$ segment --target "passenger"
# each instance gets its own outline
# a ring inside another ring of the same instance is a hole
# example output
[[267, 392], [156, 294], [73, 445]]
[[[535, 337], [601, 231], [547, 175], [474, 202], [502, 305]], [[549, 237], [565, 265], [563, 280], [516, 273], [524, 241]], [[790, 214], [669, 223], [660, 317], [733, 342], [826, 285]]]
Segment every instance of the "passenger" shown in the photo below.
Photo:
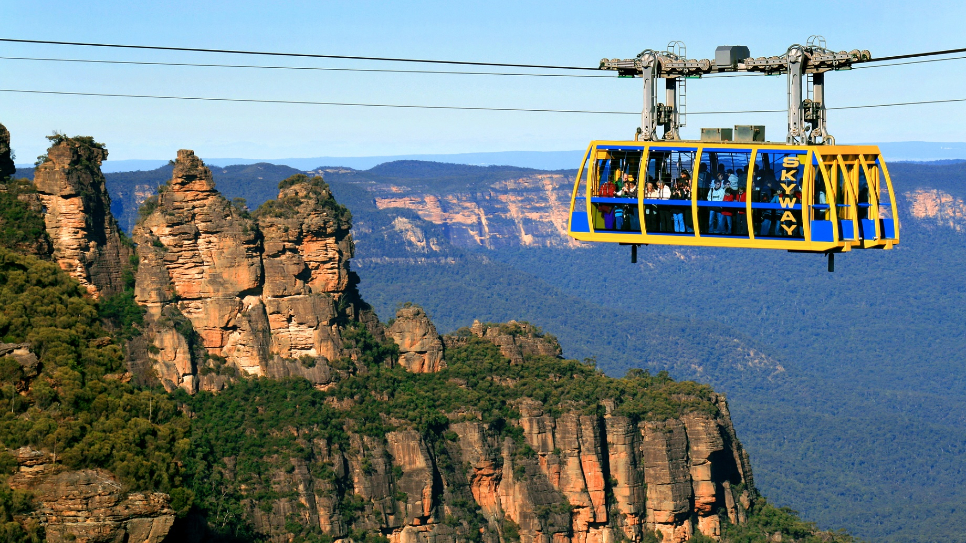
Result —
[[[658, 233], [658, 223], [657, 206], [653, 204], [645, 204], [645, 225], [648, 233]], [[655, 200], [659, 199], [659, 194], [655, 186], [653, 178], [649, 178], [645, 192], [645, 199], [650, 200]]]
[[740, 183], [739, 176], [733, 172], [729, 171], [728, 181], [730, 185], [733, 190], [737, 190], [739, 183]]
[[[639, 222], [637, 218], [637, 203], [632, 204], [625, 204], [621, 206], [622, 212], [622, 223], [618, 225], [618, 229], [629, 231], [630, 230], [639, 230]], [[636, 200], [638, 197], [638, 191], [636, 181], [632, 175], [625, 174], [625, 182], [617, 196], [624, 198], [631, 198]]]
[[[614, 210], [614, 206], [606, 203], [598, 204], [598, 211], [602, 214], [604, 225], [604, 229], [609, 230], [614, 229], [615, 215]], [[616, 185], [611, 181], [609, 180], [598, 187], [598, 196], [604, 198], [614, 198], [616, 191]]]
[[[731, 235], [733, 227], [733, 212], [731, 207], [723, 207], [721, 211], [721, 223], [720, 234]], [[735, 202], [735, 194], [730, 186], [725, 189], [725, 193], [721, 202]]]
[[[761, 235], [768, 236], [776, 236], [780, 235], [780, 219], [783, 213], [778, 207], [773, 206], [768, 210], [766, 212], [766, 217], [762, 223], [762, 230]], [[776, 205], [780, 205], [780, 198], [781, 194], [779, 191], [775, 191], [768, 203]]]
[[[742, 208], [737, 208], [735, 234], [741, 236], [748, 236], [746, 210], [743, 206]], [[744, 184], [738, 186], [738, 190], [734, 200], [734, 201], [742, 203], [748, 202]]]
[[[697, 199], [705, 199], [713, 185], [713, 175], [709, 170], [709, 163], [700, 163], [697, 181]], [[707, 224], [709, 211], [706, 207], [698, 207], [698, 218], [700, 224]]]
[[[713, 187], [708, 192], [707, 200], [711, 202], [719, 202], [723, 200], [724, 194], [723, 182], [725, 173], [718, 173], [718, 178], [715, 182]], [[720, 220], [720, 208], [711, 207], [708, 222], [708, 232], [711, 234], [717, 234], [720, 228], [719, 224]]]
[[[665, 204], [658, 206], [658, 215], [659, 229], [661, 232], [668, 233], [673, 231], [672, 209], [670, 205]], [[667, 201], [671, 199], [671, 189], [663, 180], [659, 180], [657, 190], [659, 199]]]
[[[688, 170], [682, 170], [678, 181], [672, 193], [671, 199], [686, 201], [690, 201], [690, 176]], [[675, 206], [673, 212], [674, 232], [679, 233], [686, 233], [685, 212], [690, 213], [690, 206]]]

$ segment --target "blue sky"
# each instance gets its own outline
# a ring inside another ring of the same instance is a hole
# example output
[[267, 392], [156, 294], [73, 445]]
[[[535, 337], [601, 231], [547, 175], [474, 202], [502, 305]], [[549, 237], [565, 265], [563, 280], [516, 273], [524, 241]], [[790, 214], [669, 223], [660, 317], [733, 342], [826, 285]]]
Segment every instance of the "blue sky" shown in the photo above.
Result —
[[[966, 18], [966, 2], [922, 2], [809, 2], [739, 2], [467, 2], [169, 2], [4, 0], [2, 37], [358, 55], [594, 66], [604, 57], [630, 58], [645, 48], [664, 48], [671, 39], [685, 41], [690, 58], [710, 58], [718, 44], [746, 44], [754, 56], [779, 54], [813, 34], [823, 34], [835, 50], [866, 49], [879, 56], [966, 46], [962, 23]], [[592, 139], [631, 137], [640, 120], [634, 116], [436, 111], [278, 105], [177, 102], [0, 93], [0, 121], [10, 129], [19, 163], [30, 162], [47, 147], [44, 137], [53, 131], [92, 136], [108, 145], [112, 159], [156, 159], [173, 157], [179, 148], [194, 148], [201, 156], [258, 158], [453, 153], [520, 150], [547, 151], [582, 149]], [[641, 90], [640, 79], [588, 79], [355, 73], [100, 65], [0, 60], [0, 88], [321, 101], [639, 111]], [[966, 59], [943, 62], [838, 72], [827, 76], [829, 106], [966, 97]], [[830, 112], [830, 130], [839, 142], [966, 141], [966, 103]], [[0, 43], [0, 56], [281, 64], [294, 66], [418, 68], [412, 65], [351, 61], [242, 57], [224, 55], [123, 51]], [[772, 109], [785, 107], [785, 78], [726, 78], [691, 81], [688, 98], [690, 110]], [[765, 123], [769, 139], [782, 140], [786, 123], [783, 114], [690, 117], [683, 135], [694, 138], [701, 127]]]

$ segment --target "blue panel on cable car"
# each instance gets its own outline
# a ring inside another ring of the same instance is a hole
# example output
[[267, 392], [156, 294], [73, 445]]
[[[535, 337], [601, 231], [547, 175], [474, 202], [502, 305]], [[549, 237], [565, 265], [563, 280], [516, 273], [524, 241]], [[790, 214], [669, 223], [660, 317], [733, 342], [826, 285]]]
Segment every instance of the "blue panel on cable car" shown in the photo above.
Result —
[[571, 219], [571, 231], [576, 232], [590, 232], [587, 214], [585, 211], [573, 211]]
[[816, 220], [811, 222], [811, 241], [831, 242], [834, 241], [833, 225], [831, 221], [825, 220]]
[[883, 237], [887, 239], [895, 239], [895, 223], [893, 219], [882, 219], [882, 229]]
[[840, 223], [840, 230], [841, 236], [843, 240], [855, 240], [854, 226], [852, 221], [848, 220], [841, 220]]
[[875, 224], [875, 220], [865, 219], [860, 219], [860, 235], [862, 239], [876, 239]]

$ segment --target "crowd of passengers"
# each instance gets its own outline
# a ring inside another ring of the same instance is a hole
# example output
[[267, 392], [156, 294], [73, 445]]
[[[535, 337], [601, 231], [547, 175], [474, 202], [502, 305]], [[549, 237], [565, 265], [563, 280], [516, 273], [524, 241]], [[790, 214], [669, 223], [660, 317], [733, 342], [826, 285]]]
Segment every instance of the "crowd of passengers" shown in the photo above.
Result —
[[[717, 173], [713, 176], [708, 172], [707, 164], [702, 163], [699, 168], [698, 196], [710, 202], [725, 202], [744, 203], [748, 201], [744, 179], [746, 174], [742, 168], [731, 170], [720, 164]], [[650, 233], [694, 233], [691, 205], [666, 205], [644, 204], [646, 230]], [[748, 225], [745, 206], [723, 206], [699, 209], [703, 234], [748, 236]], [[682, 169], [677, 179], [672, 182], [648, 177], [642, 196], [646, 199], [659, 200], [691, 200], [692, 179], [689, 170]], [[755, 177], [752, 202], [779, 204], [781, 198], [791, 196], [800, 204], [802, 195], [797, 183], [794, 194], [786, 194], [771, 169], [762, 169], [760, 175]], [[621, 204], [615, 205], [600, 204], [597, 209], [604, 215], [605, 229], [628, 230], [639, 230], [636, 205]], [[790, 233], [781, 227], [780, 218], [784, 211], [777, 209], [756, 210], [753, 225], [757, 236], [800, 236], [802, 230], [798, 227]], [[636, 199], [641, 195], [633, 175], [624, 172], [616, 181], [609, 181], [599, 186], [598, 196]], [[800, 211], [795, 211], [796, 224], [801, 224]]]

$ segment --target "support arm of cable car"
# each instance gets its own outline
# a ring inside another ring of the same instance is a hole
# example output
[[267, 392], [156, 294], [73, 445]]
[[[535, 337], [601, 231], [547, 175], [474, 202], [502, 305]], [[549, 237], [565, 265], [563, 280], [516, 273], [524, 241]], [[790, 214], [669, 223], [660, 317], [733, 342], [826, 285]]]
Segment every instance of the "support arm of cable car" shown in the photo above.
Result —
[[[770, 75], [788, 74], [788, 129], [786, 142], [800, 144], [834, 144], [834, 140], [827, 132], [824, 98], [824, 74], [829, 71], [850, 69], [853, 63], [872, 60], [868, 50], [858, 50], [834, 52], [824, 48], [824, 40], [814, 43], [810, 39], [809, 46], [791, 45], [784, 55], [753, 58], [745, 46], [722, 46], [717, 48], [715, 60], [681, 58], [672, 52], [659, 52], [647, 49], [633, 59], [602, 59], [600, 69], [617, 71], [620, 77], [642, 77], [644, 81], [644, 100], [641, 125], [636, 137], [636, 141], [679, 140], [678, 79], [727, 72], [755, 72]], [[667, 97], [664, 104], [657, 103], [656, 81], [659, 77], [666, 80]], [[803, 77], [807, 73], [811, 79], [813, 94], [810, 99], [802, 96]], [[657, 136], [657, 125], [664, 125], [663, 139]]]

